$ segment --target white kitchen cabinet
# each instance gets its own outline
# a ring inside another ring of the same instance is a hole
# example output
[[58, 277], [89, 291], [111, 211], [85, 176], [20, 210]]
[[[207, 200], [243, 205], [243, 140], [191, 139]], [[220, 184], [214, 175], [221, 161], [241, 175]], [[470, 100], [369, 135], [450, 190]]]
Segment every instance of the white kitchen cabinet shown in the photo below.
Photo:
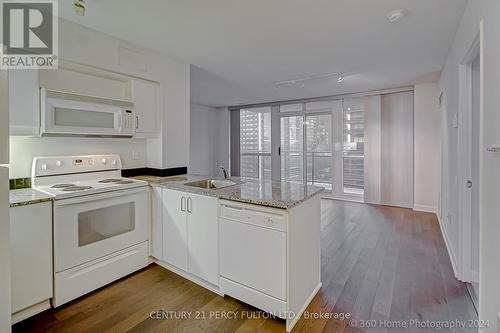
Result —
[[163, 256], [163, 230], [162, 221], [163, 217], [162, 188], [158, 186], [153, 185], [151, 193], [151, 202], [152, 206], [151, 213], [151, 237], [150, 235], [151, 256], [152, 256], [160, 260]]
[[40, 123], [39, 120], [40, 116], [39, 111], [39, 93], [38, 70], [9, 70], [9, 123], [10, 135], [31, 136], [39, 136]]
[[148, 138], [149, 137], [154, 137], [158, 135], [159, 109], [159, 84], [135, 80], [132, 83], [132, 89], [134, 108], [136, 115], [136, 137]]
[[187, 271], [188, 265], [187, 234], [186, 193], [177, 191], [164, 189], [162, 193], [163, 211], [163, 260], [172, 265], [180, 269]]
[[188, 246], [189, 257], [188, 258], [188, 271], [193, 274], [215, 285], [218, 285], [219, 274], [218, 255], [218, 198], [187, 193], [187, 224]]
[[218, 285], [219, 274], [218, 255], [218, 199], [211, 197], [167, 189], [163, 189], [162, 193], [163, 211], [163, 256], [162, 260], [171, 265], [214, 285]]
[[13, 322], [17, 322], [46, 309], [50, 307], [49, 299], [53, 297], [52, 251], [52, 202], [34, 204], [10, 208], [11, 261], [11, 283], [12, 305]]

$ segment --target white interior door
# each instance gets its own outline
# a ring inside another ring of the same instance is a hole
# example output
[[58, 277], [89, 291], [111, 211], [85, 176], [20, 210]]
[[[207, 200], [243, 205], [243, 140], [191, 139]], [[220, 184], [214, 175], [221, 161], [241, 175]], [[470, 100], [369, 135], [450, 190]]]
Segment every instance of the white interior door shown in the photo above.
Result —
[[[471, 142], [472, 146], [471, 153], [471, 181], [472, 185], [471, 192], [471, 230], [470, 234], [471, 238], [471, 278], [472, 282], [479, 282], [479, 241], [480, 237], [479, 210], [479, 197], [480, 181], [479, 177], [480, 173], [480, 168], [479, 164], [480, 158], [480, 77], [480, 57], [478, 55], [471, 64], [471, 78], [472, 83], [471, 87], [472, 105], [472, 129], [471, 133], [472, 135]], [[479, 295], [478, 290], [476, 290], [476, 295]]]
[[479, 224], [480, 168], [479, 164], [480, 158], [480, 140], [481, 86], [481, 64], [479, 39], [477, 37], [459, 70], [460, 80], [459, 136], [459, 167], [460, 181], [459, 194], [460, 210], [459, 214], [460, 232], [459, 253], [458, 257], [459, 265], [458, 279], [475, 283], [479, 282]]

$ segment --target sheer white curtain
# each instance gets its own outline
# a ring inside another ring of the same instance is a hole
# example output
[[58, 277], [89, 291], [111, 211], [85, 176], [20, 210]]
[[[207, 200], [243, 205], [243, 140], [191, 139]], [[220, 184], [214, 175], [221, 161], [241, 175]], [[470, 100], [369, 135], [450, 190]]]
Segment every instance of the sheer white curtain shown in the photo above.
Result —
[[368, 203], [389, 205], [412, 208], [414, 192], [413, 175], [413, 92], [400, 92], [375, 96], [369, 96], [365, 98], [365, 202]]

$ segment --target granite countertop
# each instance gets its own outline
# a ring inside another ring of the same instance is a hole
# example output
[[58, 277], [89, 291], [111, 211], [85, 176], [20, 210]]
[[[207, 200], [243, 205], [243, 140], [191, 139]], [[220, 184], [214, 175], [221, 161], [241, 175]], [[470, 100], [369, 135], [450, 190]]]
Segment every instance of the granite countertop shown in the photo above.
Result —
[[21, 189], [10, 190], [9, 193], [10, 207], [14, 207], [28, 205], [42, 202], [51, 201], [53, 197], [50, 195], [31, 188], [27, 188]]
[[210, 196], [228, 200], [254, 204], [284, 209], [289, 209], [322, 192], [323, 188], [320, 187], [289, 182], [279, 182], [268, 180], [261, 180], [231, 177], [230, 179], [238, 183], [235, 185], [217, 189], [206, 189], [185, 185], [185, 183], [198, 180], [209, 179], [221, 179], [223, 178], [203, 175], [183, 175], [179, 176], [152, 179], [140, 178], [148, 181], [153, 185], [186, 192]]

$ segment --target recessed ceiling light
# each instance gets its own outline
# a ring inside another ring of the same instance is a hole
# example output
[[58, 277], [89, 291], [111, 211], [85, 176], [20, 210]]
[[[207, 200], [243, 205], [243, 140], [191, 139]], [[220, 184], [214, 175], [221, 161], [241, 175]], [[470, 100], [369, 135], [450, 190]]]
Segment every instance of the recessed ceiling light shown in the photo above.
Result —
[[399, 21], [405, 16], [407, 11], [404, 9], [396, 9], [391, 11], [386, 14], [387, 20], [391, 23], [395, 23]]

